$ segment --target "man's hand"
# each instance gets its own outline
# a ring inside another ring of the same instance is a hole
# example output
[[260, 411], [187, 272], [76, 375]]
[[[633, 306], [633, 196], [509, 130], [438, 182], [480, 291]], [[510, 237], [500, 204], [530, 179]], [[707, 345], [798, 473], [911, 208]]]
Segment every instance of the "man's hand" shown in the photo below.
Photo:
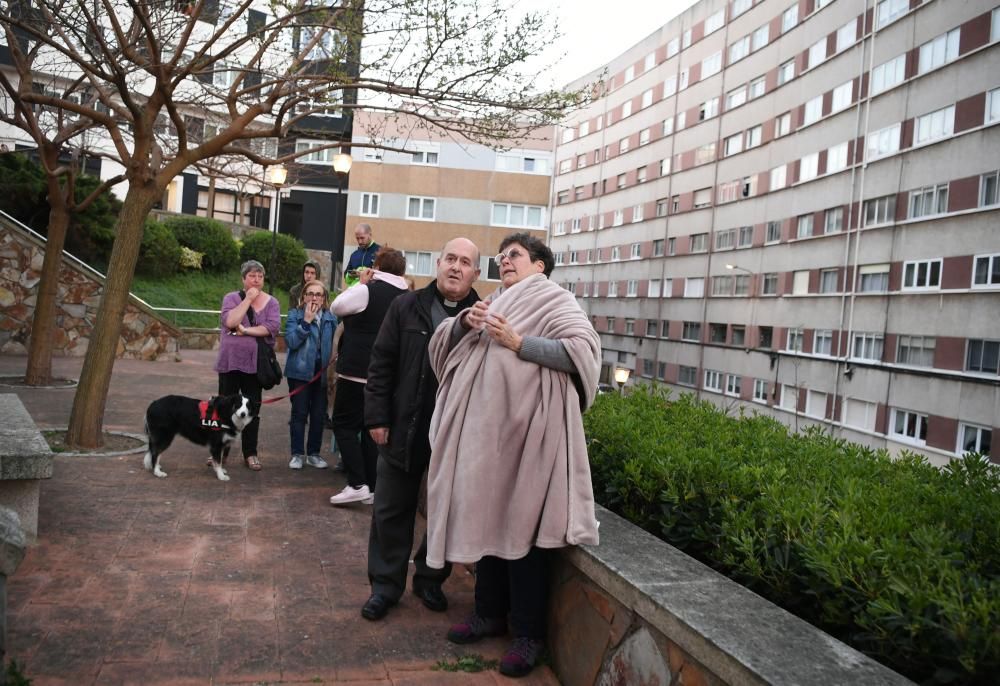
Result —
[[373, 441], [378, 445], [385, 445], [388, 443], [389, 431], [389, 427], [378, 427], [376, 428], [369, 429], [369, 433]]
[[463, 323], [465, 327], [471, 330], [482, 330], [485, 324], [488, 311], [488, 305], [481, 301], [477, 301], [466, 314]]

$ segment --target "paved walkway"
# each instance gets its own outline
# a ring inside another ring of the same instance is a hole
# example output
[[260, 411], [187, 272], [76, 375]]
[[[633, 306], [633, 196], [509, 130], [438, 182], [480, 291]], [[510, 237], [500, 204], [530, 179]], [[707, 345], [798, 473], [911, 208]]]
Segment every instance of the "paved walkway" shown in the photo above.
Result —
[[[349, 682], [360, 684], [479, 684], [516, 683], [492, 671], [470, 674], [431, 670], [436, 663], [476, 653], [498, 660], [507, 642], [496, 638], [471, 647], [453, 646], [444, 639], [445, 628], [471, 611], [473, 579], [459, 566], [444, 587], [452, 606], [445, 615], [429, 612], [409, 592], [385, 620], [372, 624], [358, 613], [369, 592], [365, 568], [370, 506], [330, 507], [327, 499], [345, 484], [342, 476], [329, 470], [288, 470], [288, 404], [265, 405], [261, 431], [262, 473], [246, 470], [236, 450], [230, 459], [231, 482], [219, 482], [204, 461], [208, 452], [179, 438], [163, 457], [168, 478], [158, 480], [142, 468], [142, 454], [121, 457], [55, 457], [55, 476], [42, 487], [39, 539], [8, 584], [8, 651], [36, 686], [52, 684], [315, 684]], [[214, 352], [185, 351], [182, 363], [121, 361], [115, 365], [104, 428], [141, 433], [145, 408], [154, 398], [170, 393], [206, 398], [215, 391]], [[73, 390], [16, 390], [41, 428], [67, 425]], [[55, 375], [77, 378], [82, 359], [56, 359]], [[0, 374], [23, 374], [26, 358], [0, 356]], [[556, 684], [554, 674], [545, 666], [518, 683]]]

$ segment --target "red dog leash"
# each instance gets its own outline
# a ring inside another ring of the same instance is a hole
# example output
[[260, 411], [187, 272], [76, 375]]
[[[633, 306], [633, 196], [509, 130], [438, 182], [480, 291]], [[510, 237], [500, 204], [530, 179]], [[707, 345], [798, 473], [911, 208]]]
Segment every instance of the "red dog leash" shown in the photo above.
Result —
[[262, 400], [262, 404], [270, 404], [292, 397], [305, 389], [309, 385], [316, 381], [322, 376], [333, 361], [332, 359], [305, 384], [287, 394]]

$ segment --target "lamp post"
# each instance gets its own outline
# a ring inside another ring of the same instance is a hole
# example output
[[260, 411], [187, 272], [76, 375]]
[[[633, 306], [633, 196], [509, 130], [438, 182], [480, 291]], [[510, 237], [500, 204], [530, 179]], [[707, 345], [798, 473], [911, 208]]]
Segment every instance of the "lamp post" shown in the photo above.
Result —
[[623, 394], [623, 389], [630, 376], [630, 370], [626, 368], [617, 367], [614, 372], [614, 378], [619, 387], [619, 392]]
[[[333, 167], [338, 179], [338, 197], [344, 197], [344, 182], [351, 168], [353, 160], [350, 154], [344, 153], [339, 153], [333, 157]], [[333, 247], [336, 248], [338, 241], [337, 236], [343, 236], [346, 230], [346, 215], [347, 207], [346, 198], [344, 198], [343, 206], [343, 215], [338, 211], [335, 215], [334, 230], [334, 242]], [[332, 291], [337, 287], [335, 270], [332, 267], [337, 257], [331, 254], [331, 282], [330, 286]], [[343, 221], [338, 229], [336, 218], [343, 216]]]
[[272, 233], [272, 242], [270, 259], [267, 270], [270, 275], [269, 281], [270, 293], [273, 294], [274, 284], [274, 272], [276, 257], [276, 239], [278, 232], [278, 226], [280, 215], [280, 208], [281, 188], [286, 184], [287, 176], [287, 169], [283, 164], [279, 164], [270, 168], [268, 172], [268, 180], [276, 189], [276, 197], [275, 218]]

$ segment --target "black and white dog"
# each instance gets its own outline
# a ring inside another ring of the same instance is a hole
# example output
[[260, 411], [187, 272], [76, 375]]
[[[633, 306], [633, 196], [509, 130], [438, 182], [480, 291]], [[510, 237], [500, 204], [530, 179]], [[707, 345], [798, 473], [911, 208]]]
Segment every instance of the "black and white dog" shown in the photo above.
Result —
[[145, 430], [148, 438], [148, 450], [144, 458], [144, 467], [158, 477], [166, 477], [167, 473], [160, 468], [159, 457], [170, 445], [177, 434], [196, 444], [209, 446], [212, 459], [212, 465], [219, 480], [228, 481], [229, 477], [223, 467], [223, 461], [228, 455], [231, 443], [258, 414], [260, 405], [239, 394], [228, 396], [217, 396], [205, 401], [174, 395], [165, 396], [152, 402], [146, 412]]

